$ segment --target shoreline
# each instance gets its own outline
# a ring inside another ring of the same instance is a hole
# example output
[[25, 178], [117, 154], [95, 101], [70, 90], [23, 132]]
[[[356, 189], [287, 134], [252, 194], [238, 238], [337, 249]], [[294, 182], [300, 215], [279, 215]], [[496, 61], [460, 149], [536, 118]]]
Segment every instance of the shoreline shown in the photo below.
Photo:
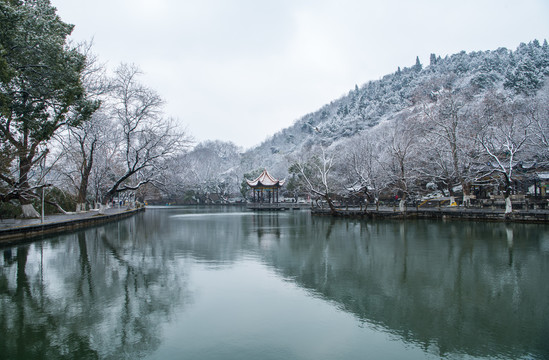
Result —
[[31, 240], [33, 238], [49, 234], [60, 232], [71, 231], [86, 227], [123, 219], [134, 215], [140, 212], [145, 211], [145, 207], [135, 209], [120, 208], [108, 209], [105, 214], [101, 215], [96, 212], [90, 211], [81, 213], [50, 215], [45, 217], [45, 221], [41, 224], [40, 219], [27, 219], [13, 220], [13, 227], [10, 220], [0, 220], [0, 246], [7, 246]]
[[334, 214], [328, 209], [324, 209], [312, 208], [311, 215], [354, 218], [375, 219], [414, 219], [457, 220], [494, 221], [509, 222], [549, 223], [549, 210], [516, 210], [506, 216], [503, 209], [493, 210], [469, 208], [429, 208], [423, 209], [409, 208], [402, 212], [397, 209], [385, 207], [377, 210], [373, 207], [371, 210], [349, 209], [336, 209], [339, 211]]
[[[339, 209], [335, 215], [328, 209], [313, 208], [309, 210], [313, 216], [329, 216], [342, 218], [377, 219], [393, 219], [397, 220], [410, 219], [455, 220], [500, 222], [515, 222], [549, 224], [549, 210], [516, 210], [506, 216], [503, 209], [493, 209], [495, 210], [468, 208], [429, 208], [423, 209], [409, 208], [403, 212], [391, 207], [382, 207], [377, 210], [373, 208], [366, 211], [357, 208], [351, 209]], [[50, 234], [76, 230], [87, 227], [127, 218], [147, 209], [143, 207], [138, 209], [116, 208], [107, 209], [106, 213], [102, 215], [92, 211], [82, 213], [50, 215], [45, 217], [45, 221], [41, 223], [39, 219], [0, 220], [0, 247], [31, 241], [35, 238]]]

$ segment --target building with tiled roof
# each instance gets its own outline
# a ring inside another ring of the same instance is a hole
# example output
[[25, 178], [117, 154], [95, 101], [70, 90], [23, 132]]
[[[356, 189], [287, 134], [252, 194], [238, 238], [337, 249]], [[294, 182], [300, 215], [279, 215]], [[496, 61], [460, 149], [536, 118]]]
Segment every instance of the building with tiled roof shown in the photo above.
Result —
[[253, 202], [277, 203], [279, 199], [279, 190], [285, 182], [285, 180], [279, 180], [270, 175], [265, 168], [262, 173], [258, 177], [253, 180], [246, 179], [247, 184], [249, 185], [253, 192]]

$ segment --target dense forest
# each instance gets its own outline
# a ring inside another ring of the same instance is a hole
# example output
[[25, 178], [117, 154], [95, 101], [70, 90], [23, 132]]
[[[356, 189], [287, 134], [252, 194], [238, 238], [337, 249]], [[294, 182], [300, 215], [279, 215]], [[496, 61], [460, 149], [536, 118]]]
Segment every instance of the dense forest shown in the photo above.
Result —
[[111, 72], [99, 61], [89, 44], [72, 44], [67, 40], [74, 27], [61, 21], [48, 0], [28, 2], [0, 1], [0, 207], [3, 216], [10, 214], [34, 216], [44, 193], [49, 211], [79, 210], [107, 204], [115, 199], [188, 203], [220, 203], [245, 200], [249, 195], [243, 179], [256, 177], [265, 167], [274, 177], [286, 179], [285, 197], [304, 196], [322, 198], [330, 205], [337, 199], [355, 199], [377, 203], [384, 198], [399, 198], [401, 203], [435, 193], [455, 198], [466, 204], [477, 197], [480, 185], [484, 192], [504, 197], [508, 212], [512, 210], [511, 195], [528, 192], [549, 171], [549, 46], [546, 40], [520, 44], [515, 50], [501, 49], [456, 54], [443, 57], [432, 54], [427, 65], [417, 58], [415, 64], [351, 89], [348, 94], [299, 119], [252, 149], [244, 151], [235, 144], [216, 140], [193, 144], [189, 135], [172, 119], [164, 113], [164, 102], [157, 92], [140, 81], [141, 71], [135, 64], [120, 64]]

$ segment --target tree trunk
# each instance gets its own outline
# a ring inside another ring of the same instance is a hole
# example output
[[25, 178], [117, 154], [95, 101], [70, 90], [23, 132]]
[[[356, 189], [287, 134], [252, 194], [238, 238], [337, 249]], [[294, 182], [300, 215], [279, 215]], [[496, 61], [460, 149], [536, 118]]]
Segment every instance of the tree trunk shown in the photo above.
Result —
[[338, 212], [334, 205], [332, 199], [328, 196], [330, 195], [324, 194], [326, 195], [323, 195], [330, 209], [332, 214], [334, 215], [338, 213]]
[[79, 189], [78, 190], [77, 204], [84, 204], [83, 212], [85, 209], [85, 205], [87, 197], [87, 193], [88, 183], [89, 171], [87, 176], [85, 178], [84, 174], [82, 177]]
[[[92, 169], [94, 161], [94, 156], [97, 139], [92, 142], [90, 146], [89, 157], [86, 156], [86, 152], [83, 143], [81, 145], [82, 156], [83, 158], [81, 166], [81, 180], [80, 185], [78, 191], [78, 196], [77, 203], [81, 205], [81, 210], [85, 212], [85, 204], [87, 201], [87, 191], [89, 183], [89, 179]], [[84, 205], [82, 208], [82, 204]]]
[[28, 218], [40, 218], [40, 215], [30, 202], [27, 204], [23, 204], [21, 205], [23, 214], [23, 217]]
[[19, 194], [19, 201], [22, 207], [23, 216], [27, 218], [39, 218], [40, 214], [36, 210], [28, 197], [29, 189], [28, 174], [32, 166], [32, 159], [33, 153], [26, 156], [22, 153], [19, 157], [19, 185], [20, 189]]
[[511, 213], [512, 213], [513, 209], [512, 208], [512, 204], [510, 194], [508, 196], [506, 193], [505, 200], [505, 214], [507, 215]]
[[406, 210], [405, 199], [406, 198], [402, 197], [399, 202], [399, 211], [401, 212], [405, 212]]
[[506, 176], [506, 187], [504, 195], [505, 199], [505, 215], [511, 214], [512, 210], [511, 194], [512, 192], [511, 181], [510, 177]]
[[464, 208], [465, 207], [469, 207], [470, 206], [471, 198], [470, 184], [467, 183], [463, 181], [461, 183], [462, 187], [463, 197], [462, 199]]
[[462, 201], [464, 207], [469, 207], [470, 205], [471, 199], [470, 194], [465, 194], [464, 192], [463, 196]]
[[[86, 211], [87, 187], [88, 189], [89, 176], [91, 172], [91, 166], [90, 167], [86, 167], [82, 173], [81, 174], [81, 181], [80, 186], [78, 190], [78, 195], [76, 208], [76, 212], [84, 212]], [[91, 164], [91, 160], [90, 163]]]

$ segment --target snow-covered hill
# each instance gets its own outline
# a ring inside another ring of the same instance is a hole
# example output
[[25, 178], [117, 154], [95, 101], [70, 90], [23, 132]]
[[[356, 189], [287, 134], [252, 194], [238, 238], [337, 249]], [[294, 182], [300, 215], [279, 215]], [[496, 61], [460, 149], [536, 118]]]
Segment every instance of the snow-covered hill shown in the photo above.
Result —
[[477, 95], [496, 89], [506, 88], [517, 94], [531, 94], [540, 89], [549, 73], [549, 46], [546, 40], [541, 45], [539, 41], [535, 40], [527, 44], [523, 43], [514, 51], [503, 48], [492, 50], [467, 53], [463, 52], [442, 58], [432, 53], [428, 66], [422, 65], [417, 58], [415, 65], [403, 68], [376, 81], [370, 81], [361, 86], [356, 86], [346, 95], [299, 119], [291, 126], [278, 132], [258, 146], [249, 150], [243, 154], [243, 170], [248, 171], [256, 168], [267, 167], [282, 177], [287, 173], [289, 155], [298, 153], [314, 144], [330, 145], [334, 143], [368, 131], [384, 120], [393, 118], [400, 112], [414, 106], [417, 100], [429, 92], [442, 81], [456, 89], [465, 89]]

